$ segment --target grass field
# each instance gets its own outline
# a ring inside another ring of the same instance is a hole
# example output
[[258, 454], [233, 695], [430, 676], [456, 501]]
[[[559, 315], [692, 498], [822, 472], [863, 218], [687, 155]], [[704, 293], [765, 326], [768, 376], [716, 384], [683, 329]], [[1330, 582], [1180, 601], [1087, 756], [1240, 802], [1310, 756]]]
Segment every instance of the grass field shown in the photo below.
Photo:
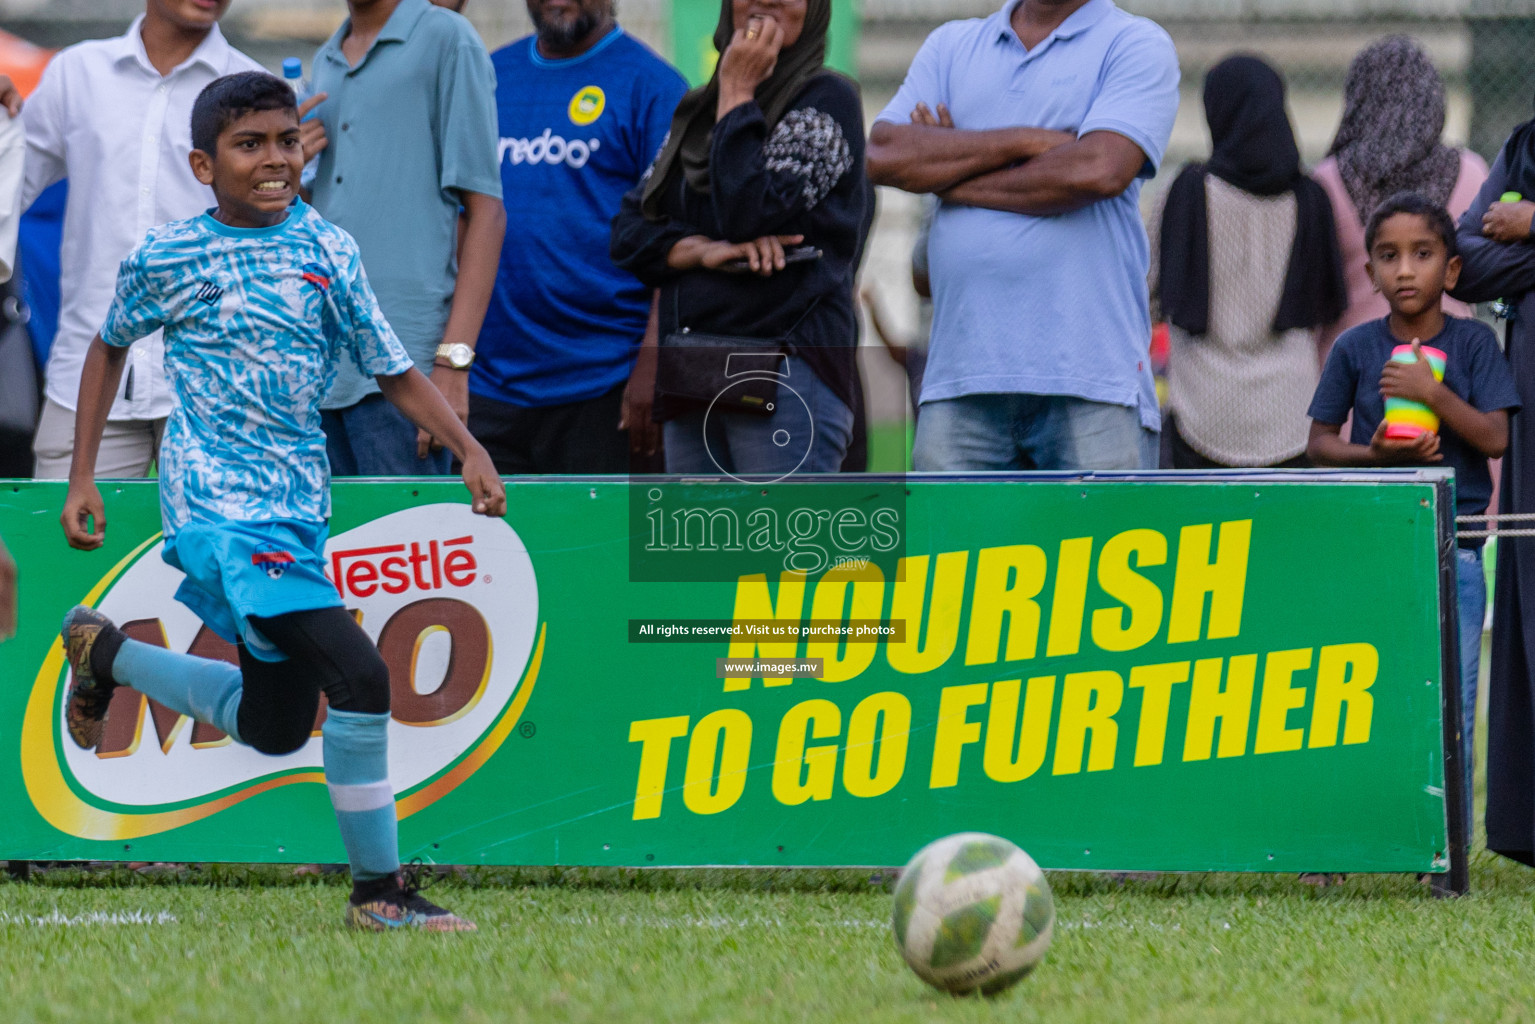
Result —
[[1473, 865], [1474, 894], [1461, 900], [1435, 900], [1409, 877], [1356, 877], [1321, 891], [1284, 877], [1175, 875], [1124, 884], [1099, 876], [1053, 875], [1059, 913], [1055, 943], [1043, 966], [1014, 990], [993, 1000], [956, 999], [931, 992], [904, 967], [890, 938], [888, 879], [858, 871], [758, 872], [485, 871], [432, 888], [434, 898], [477, 919], [482, 930], [471, 936], [357, 935], [339, 927], [343, 885], [291, 878], [285, 869], [203, 868], [179, 879], [147, 879], [125, 872], [49, 871], [30, 882], [0, 884], [0, 1018], [9, 1021], [314, 1021], [992, 1021], [1516, 1021], [1535, 1016], [1535, 874], [1481, 853]]
[[[353, 934], [339, 924], [348, 889], [338, 878], [295, 878], [287, 867], [206, 866], [162, 878], [115, 871], [49, 870], [24, 883], [0, 880], [0, 1022], [308, 1024], [312, 1022], [781, 1022], [1136, 1022], [1475, 1021], [1479, 1024], [1535, 1020], [1535, 872], [1480, 850], [1473, 855], [1471, 895], [1442, 901], [1409, 876], [1352, 876], [1339, 885], [1317, 890], [1291, 876], [1175, 875], [1125, 882], [1099, 875], [1051, 874], [1058, 914], [1054, 944], [1038, 971], [996, 999], [956, 999], [931, 991], [904, 966], [890, 936], [891, 874], [871, 871], [480, 869], [431, 887], [431, 898], [478, 921], [479, 933], [459, 936]], [[1477, 745], [1485, 749], [1485, 693]], [[1485, 797], [1478, 777], [1477, 820]]]

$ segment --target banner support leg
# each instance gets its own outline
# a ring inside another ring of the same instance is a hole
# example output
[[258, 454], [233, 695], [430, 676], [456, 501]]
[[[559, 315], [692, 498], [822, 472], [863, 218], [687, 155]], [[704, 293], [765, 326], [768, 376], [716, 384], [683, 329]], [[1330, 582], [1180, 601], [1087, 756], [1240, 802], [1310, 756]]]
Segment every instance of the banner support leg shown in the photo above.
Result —
[[1469, 870], [1468, 859], [1470, 840], [1466, 824], [1473, 795], [1468, 789], [1462, 754], [1462, 693], [1459, 648], [1457, 550], [1453, 488], [1446, 480], [1436, 484], [1437, 530], [1439, 557], [1440, 643], [1441, 647], [1441, 698], [1443, 733], [1443, 764], [1449, 872], [1430, 874], [1431, 887], [1436, 897], [1446, 898], [1463, 895], [1469, 891]]

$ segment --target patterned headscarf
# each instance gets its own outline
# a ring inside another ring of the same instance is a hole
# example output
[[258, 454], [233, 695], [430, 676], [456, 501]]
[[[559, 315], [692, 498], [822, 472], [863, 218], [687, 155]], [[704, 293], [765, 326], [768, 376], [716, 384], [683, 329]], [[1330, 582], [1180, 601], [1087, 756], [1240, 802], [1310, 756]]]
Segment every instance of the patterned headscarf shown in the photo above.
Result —
[[1436, 68], [1415, 41], [1401, 34], [1383, 38], [1362, 50], [1351, 63], [1345, 85], [1344, 114], [1328, 155], [1335, 156], [1347, 191], [1363, 223], [1382, 200], [1400, 191], [1414, 191], [1441, 205], [1447, 204], [1460, 170], [1460, 154], [1440, 142], [1445, 116], [1445, 85]]

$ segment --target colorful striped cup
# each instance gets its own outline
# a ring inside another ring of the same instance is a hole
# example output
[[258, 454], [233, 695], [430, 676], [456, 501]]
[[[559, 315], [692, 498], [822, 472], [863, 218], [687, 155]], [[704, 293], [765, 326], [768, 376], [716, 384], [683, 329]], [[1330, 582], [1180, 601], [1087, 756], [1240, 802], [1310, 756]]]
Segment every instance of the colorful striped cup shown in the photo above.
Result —
[[[1427, 406], [1414, 400], [1387, 397], [1385, 403], [1386, 437], [1390, 439], [1411, 440], [1427, 432], [1437, 432], [1440, 425], [1439, 417]], [[1446, 355], [1443, 351], [1427, 346], [1420, 346], [1420, 351], [1428, 359], [1436, 379], [1442, 381], [1444, 376]], [[1395, 346], [1391, 354], [1390, 361], [1400, 363], [1412, 363], [1416, 361], [1411, 344]]]

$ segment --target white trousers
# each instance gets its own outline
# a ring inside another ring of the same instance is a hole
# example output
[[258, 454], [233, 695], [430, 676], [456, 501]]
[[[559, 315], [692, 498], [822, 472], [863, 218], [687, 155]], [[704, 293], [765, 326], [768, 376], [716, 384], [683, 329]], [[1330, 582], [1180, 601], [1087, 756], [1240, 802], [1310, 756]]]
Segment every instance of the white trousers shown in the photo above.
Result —
[[[99, 479], [145, 478], [157, 459], [166, 420], [152, 420], [108, 420], [98, 452], [95, 475]], [[34, 477], [38, 479], [59, 480], [68, 479], [74, 445], [75, 413], [50, 398], [45, 401], [33, 446], [35, 461]]]

